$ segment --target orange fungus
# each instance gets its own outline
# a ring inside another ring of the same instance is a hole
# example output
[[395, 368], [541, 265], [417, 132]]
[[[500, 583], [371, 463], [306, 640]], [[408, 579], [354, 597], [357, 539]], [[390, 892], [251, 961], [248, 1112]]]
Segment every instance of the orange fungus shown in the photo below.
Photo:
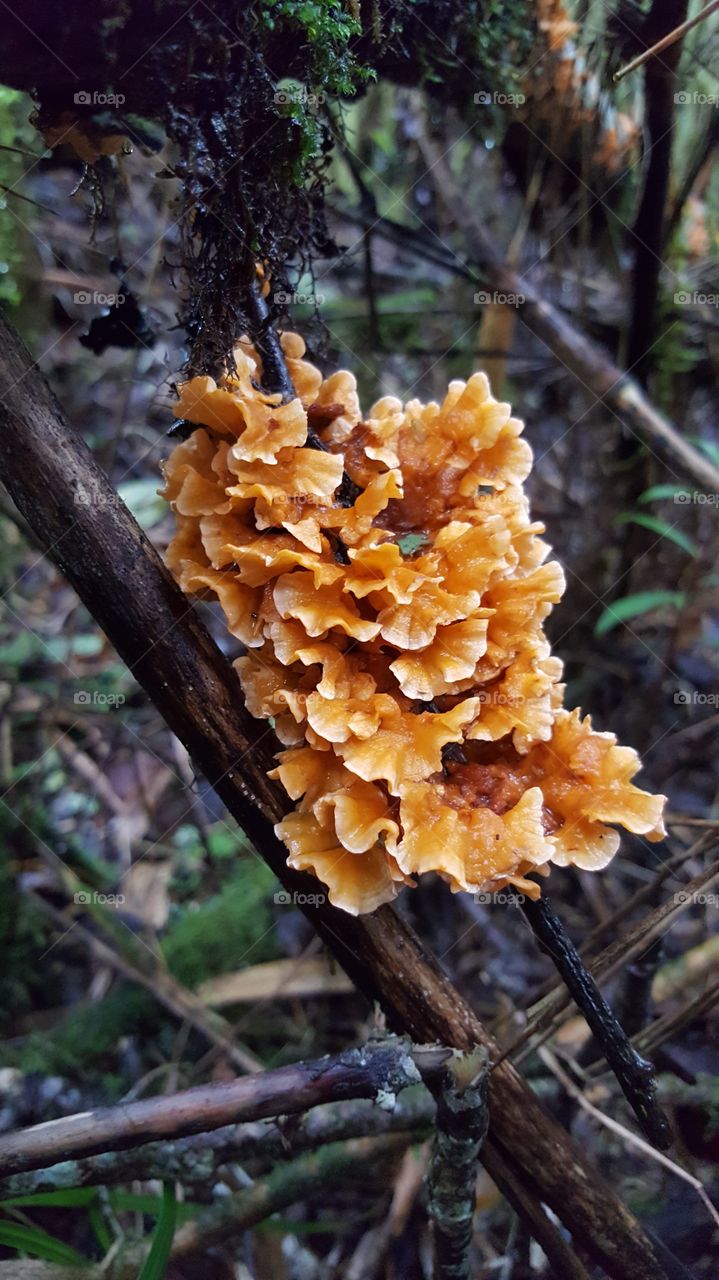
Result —
[[235, 369], [220, 381], [198, 376], [181, 386], [178, 416], [198, 425], [191, 437], [176, 446], [165, 466], [166, 495], [177, 515], [167, 562], [185, 592], [218, 598], [230, 631], [245, 647], [236, 665], [251, 714], [271, 721], [284, 748], [274, 772], [296, 808], [276, 827], [294, 868], [315, 872], [335, 905], [353, 914], [372, 911], [420, 873], [437, 872], [456, 890], [488, 892], [512, 885], [536, 897], [540, 888], [528, 873], [546, 874], [551, 865], [601, 869], [618, 849], [617, 825], [653, 840], [662, 838], [663, 797], [647, 794], [631, 782], [640, 765], [636, 753], [563, 706], [562, 666], [543, 634], [544, 621], [564, 590], [564, 575], [530, 516], [523, 488], [533, 457], [509, 405], [495, 401], [484, 373], [451, 383], [442, 404], [383, 398], [362, 418], [353, 375], [342, 370], [325, 379], [306, 359], [303, 339], [289, 332], [281, 340], [297, 396], [289, 404], [261, 391], [262, 364], [247, 341], [235, 348]]

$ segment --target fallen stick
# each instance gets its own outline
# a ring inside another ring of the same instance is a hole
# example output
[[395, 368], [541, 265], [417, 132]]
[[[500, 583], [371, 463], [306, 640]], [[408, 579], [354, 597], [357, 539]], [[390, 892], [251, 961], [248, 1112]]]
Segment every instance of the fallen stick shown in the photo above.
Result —
[[43, 1167], [56, 1162], [135, 1147], [162, 1138], [174, 1138], [214, 1130], [225, 1125], [285, 1114], [298, 1114], [321, 1103], [350, 1098], [374, 1098], [391, 1107], [395, 1094], [422, 1079], [415, 1058], [428, 1079], [451, 1054], [441, 1047], [419, 1047], [414, 1052], [408, 1041], [392, 1038], [327, 1057], [182, 1091], [64, 1117], [0, 1137], [0, 1179]]
[[358, 1181], [366, 1183], [381, 1161], [398, 1157], [408, 1147], [409, 1135], [389, 1134], [378, 1138], [357, 1138], [341, 1144], [333, 1144], [289, 1163], [277, 1165], [268, 1176], [222, 1201], [198, 1218], [187, 1223], [176, 1233], [170, 1256], [177, 1259], [200, 1254], [249, 1229], [279, 1210], [340, 1185], [347, 1185]]
[[435, 1104], [427, 1090], [418, 1090], [416, 1094], [399, 1096], [392, 1110], [386, 1110], [367, 1100], [349, 1100], [325, 1104], [293, 1117], [291, 1123], [272, 1119], [228, 1125], [210, 1132], [144, 1143], [140, 1146], [73, 1159], [11, 1176], [2, 1182], [3, 1201], [49, 1191], [90, 1186], [110, 1186], [134, 1181], [175, 1180], [192, 1187], [209, 1184], [220, 1165], [238, 1163], [264, 1167], [326, 1144], [362, 1136], [375, 1136], [391, 1132], [428, 1132], [434, 1122]]

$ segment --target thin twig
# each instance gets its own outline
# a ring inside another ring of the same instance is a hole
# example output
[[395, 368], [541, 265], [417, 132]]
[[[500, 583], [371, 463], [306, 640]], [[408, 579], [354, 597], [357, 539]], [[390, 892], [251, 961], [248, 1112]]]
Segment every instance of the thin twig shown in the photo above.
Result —
[[260, 1060], [247, 1049], [235, 1041], [232, 1028], [221, 1015], [207, 1009], [195, 994], [182, 986], [169, 972], [159, 967], [152, 973], [147, 973], [77, 921], [71, 921], [38, 893], [30, 890], [29, 895], [42, 912], [50, 917], [62, 931], [57, 945], [81, 943], [104, 964], [124, 978], [148, 990], [159, 1003], [181, 1021], [186, 1021], [196, 1030], [224, 1052], [237, 1069], [255, 1073], [261, 1066]]
[[615, 73], [613, 79], [617, 82], [642, 65], [649, 59], [673, 44], [695, 26], [709, 16], [719, 8], [719, 0], [714, 0], [692, 18], [688, 19], [677, 26], [660, 40], [644, 51]]
[[262, 361], [264, 389], [269, 393], [280, 394], [284, 403], [295, 399], [296, 392], [289, 373], [279, 337], [271, 323], [269, 309], [261, 293], [258, 281], [254, 280], [248, 288], [245, 299], [245, 309], [251, 324], [251, 338]]
[[200, 1254], [239, 1234], [283, 1208], [321, 1193], [325, 1195], [336, 1185], [366, 1180], [380, 1161], [397, 1158], [407, 1146], [408, 1136], [401, 1134], [391, 1134], [378, 1138], [358, 1138], [345, 1143], [330, 1145], [287, 1164], [279, 1165], [264, 1179], [222, 1201], [199, 1218], [188, 1223], [177, 1232], [170, 1255], [175, 1259]]
[[584, 965], [576, 949], [567, 936], [547, 897], [543, 895], [536, 903], [527, 897], [522, 904], [523, 912], [542, 948], [551, 959], [565, 982], [575, 1002], [583, 1014], [644, 1132], [657, 1147], [664, 1148], [671, 1143], [671, 1133], [668, 1122], [656, 1100], [656, 1082], [653, 1065], [638, 1054]]
[[[703, 872], [684, 884], [672, 897], [644, 916], [632, 930], [612, 943], [588, 962], [594, 982], [612, 976], [619, 966], [633, 958], [677, 915], [691, 906], [696, 895], [719, 879], [719, 861], [715, 861]], [[542, 1034], [544, 1041], [555, 1032], [565, 1011], [571, 1007], [572, 997], [563, 986], [544, 998], [531, 1010], [527, 1024], [519, 1035], [503, 1052], [503, 1056], [521, 1061], [531, 1049], [520, 1050], [535, 1036]]]
[[430, 1080], [451, 1054], [441, 1046], [411, 1046], [407, 1040], [391, 1037], [340, 1054], [176, 1093], [65, 1117], [0, 1137], [0, 1178], [46, 1166], [57, 1161], [138, 1147], [149, 1141], [211, 1131], [232, 1122], [300, 1112], [320, 1103], [346, 1098], [372, 1098], [391, 1107], [396, 1093], [425, 1077]]
[[685, 1026], [689, 1025], [708, 1012], [719, 1002], [719, 980], [674, 1015], [667, 1014], [655, 1020], [635, 1037], [636, 1044], [646, 1051], [652, 1051]]
[[[631, 376], [612, 361], [601, 346], [577, 330], [576, 324], [540, 295], [528, 279], [502, 261], [484, 229], [461, 197], [461, 193], [448, 165], [439, 156], [435, 166], [438, 182], [468, 238], [472, 265], [445, 250], [441, 252], [425, 234], [399, 224], [386, 217], [378, 218], [373, 226], [377, 234], [481, 288], [490, 288], [514, 298], [522, 321], [597, 402], [605, 405], [618, 421], [708, 491], [719, 491], [719, 469], [699, 450], [688, 442], [678, 428], [659, 412]], [[362, 227], [368, 220], [361, 211], [343, 211], [344, 215]]]
[[3, 1200], [49, 1191], [88, 1186], [108, 1186], [135, 1181], [170, 1179], [190, 1185], [208, 1185], [221, 1165], [231, 1163], [251, 1164], [252, 1168], [270, 1168], [278, 1160], [294, 1157], [329, 1143], [393, 1132], [426, 1133], [433, 1123], [435, 1107], [431, 1094], [423, 1089], [398, 1096], [391, 1111], [378, 1106], [371, 1100], [349, 1100], [321, 1105], [291, 1119], [265, 1120], [242, 1124], [231, 1124], [211, 1132], [148, 1143], [136, 1148], [65, 1161], [44, 1168], [15, 1175], [3, 1182]]
[[588, 1100], [582, 1091], [562, 1068], [553, 1054], [546, 1047], [539, 1050], [540, 1056], [565, 1089], [585, 1111], [619, 1136], [625, 1141], [668, 1169], [695, 1189], [715, 1222], [719, 1227], [719, 1213], [706, 1192], [701, 1181], [675, 1162], [614, 1119], [601, 1111]]

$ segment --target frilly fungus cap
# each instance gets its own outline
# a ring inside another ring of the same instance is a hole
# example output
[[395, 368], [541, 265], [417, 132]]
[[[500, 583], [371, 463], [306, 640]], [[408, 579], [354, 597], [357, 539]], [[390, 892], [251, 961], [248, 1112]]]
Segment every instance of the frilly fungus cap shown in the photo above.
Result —
[[315, 872], [335, 905], [353, 914], [370, 912], [422, 872], [437, 871], [455, 890], [492, 891], [511, 884], [536, 897], [540, 887], [526, 873], [547, 873], [550, 863], [596, 869], [606, 866], [620, 844], [613, 824], [661, 840], [664, 797], [649, 795], [631, 783], [640, 763], [636, 753], [563, 707], [562, 663], [551, 654], [542, 624], [564, 589], [564, 575], [531, 520], [522, 487], [533, 458], [508, 405], [494, 400], [484, 373], [451, 383], [442, 405], [384, 398], [362, 419], [353, 375], [342, 370], [325, 379], [306, 360], [303, 340], [289, 332], [281, 340], [298, 397], [286, 404], [258, 390], [262, 376], [259, 358], [245, 341], [235, 351], [236, 370], [221, 382], [198, 376], [181, 386], [177, 415], [199, 426], [189, 439], [177, 445], [165, 466], [166, 495], [177, 515], [177, 532], [168, 550], [168, 563], [185, 592], [219, 598], [230, 631], [247, 649], [236, 665], [251, 714], [271, 721], [284, 746], [274, 773], [297, 806], [276, 828], [294, 868]]

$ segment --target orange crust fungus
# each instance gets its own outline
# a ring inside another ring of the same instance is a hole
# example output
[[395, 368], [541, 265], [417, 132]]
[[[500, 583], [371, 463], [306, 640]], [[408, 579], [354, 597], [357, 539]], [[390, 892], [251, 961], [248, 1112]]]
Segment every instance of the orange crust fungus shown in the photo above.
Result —
[[563, 706], [562, 664], [551, 652], [542, 624], [564, 590], [564, 575], [530, 516], [523, 488], [533, 457], [509, 406], [494, 400], [484, 373], [451, 383], [442, 404], [383, 398], [362, 418], [353, 375], [342, 370], [325, 379], [305, 358], [302, 338], [286, 332], [281, 342], [297, 395], [289, 404], [261, 391], [262, 368], [254, 349], [244, 340], [235, 350], [235, 369], [218, 384], [210, 377], [195, 377], [181, 386], [178, 416], [198, 426], [189, 439], [177, 444], [165, 466], [165, 495], [176, 513], [177, 527], [166, 560], [185, 592], [219, 599], [230, 631], [246, 649], [235, 663], [251, 714], [272, 721], [283, 746], [275, 773], [296, 807], [276, 828], [294, 868], [312, 871], [327, 887], [331, 903], [353, 914], [370, 912], [423, 872], [438, 872], [455, 890], [492, 892], [510, 884], [535, 897], [540, 889], [527, 873], [547, 874], [550, 864], [595, 869], [605, 866], [620, 844], [615, 824], [653, 840], [661, 839], [664, 797], [647, 794], [630, 781], [640, 766], [637, 754]]

